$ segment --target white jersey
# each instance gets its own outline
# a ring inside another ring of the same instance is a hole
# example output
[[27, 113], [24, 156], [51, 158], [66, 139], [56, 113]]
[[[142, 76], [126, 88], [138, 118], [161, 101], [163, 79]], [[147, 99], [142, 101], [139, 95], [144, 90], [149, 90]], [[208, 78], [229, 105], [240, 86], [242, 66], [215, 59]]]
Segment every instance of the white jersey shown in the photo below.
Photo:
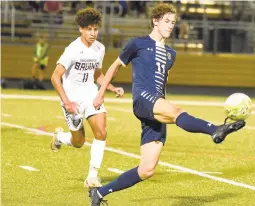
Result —
[[66, 71], [62, 77], [64, 90], [68, 97], [72, 101], [79, 101], [90, 100], [95, 97], [98, 90], [97, 86], [94, 82], [94, 74], [96, 69], [101, 69], [103, 60], [105, 53], [105, 48], [103, 44], [97, 41], [95, 41], [89, 48], [82, 42], [81, 37], [79, 37], [71, 43], [68, 47], [66, 47], [64, 52], [61, 56], [57, 62], [57, 64], [61, 64], [65, 67]]

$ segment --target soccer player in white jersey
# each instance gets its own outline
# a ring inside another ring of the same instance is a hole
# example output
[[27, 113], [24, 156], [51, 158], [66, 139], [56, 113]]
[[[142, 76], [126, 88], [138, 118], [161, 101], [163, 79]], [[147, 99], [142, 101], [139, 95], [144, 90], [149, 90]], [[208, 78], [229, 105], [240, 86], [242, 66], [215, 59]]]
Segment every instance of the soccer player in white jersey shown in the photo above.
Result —
[[[88, 120], [94, 135], [94, 139], [91, 148], [91, 155], [89, 173], [84, 185], [89, 188], [101, 185], [97, 174], [101, 164], [103, 157], [105, 145], [105, 141], [107, 133], [106, 128], [106, 111], [103, 104], [100, 108], [95, 109], [93, 105], [93, 101], [98, 91], [97, 85], [94, 82], [101, 85], [104, 76], [101, 70], [105, 51], [104, 45], [97, 41], [97, 38], [102, 19], [101, 14], [96, 10], [92, 8], [86, 8], [78, 11], [75, 18], [76, 23], [78, 24], [81, 35], [68, 46], [57, 62], [57, 66], [51, 78], [52, 83], [60, 97], [62, 107], [67, 124], [69, 128], [70, 132], [65, 132], [61, 129], [56, 130], [52, 141], [51, 146], [53, 152], [58, 152], [62, 144], [79, 148], [83, 146], [85, 141], [85, 133], [83, 125], [83, 115]], [[113, 85], [109, 85], [107, 89], [117, 94], [116, 97], [123, 96], [124, 90], [120, 87], [114, 87]]]

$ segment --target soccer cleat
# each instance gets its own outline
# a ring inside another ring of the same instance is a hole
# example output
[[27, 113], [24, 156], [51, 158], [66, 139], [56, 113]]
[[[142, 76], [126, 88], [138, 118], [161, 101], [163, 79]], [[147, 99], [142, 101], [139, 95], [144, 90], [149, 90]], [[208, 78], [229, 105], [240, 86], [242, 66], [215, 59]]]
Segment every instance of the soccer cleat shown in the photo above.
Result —
[[98, 191], [98, 187], [94, 187], [96, 188], [91, 188], [89, 191], [89, 196], [91, 200], [91, 206], [97, 206], [104, 205], [108, 205], [107, 201], [105, 199], [104, 201], [102, 197], [101, 199], [97, 192]]
[[88, 177], [84, 182], [84, 187], [89, 188], [93, 188], [97, 187], [97, 188], [102, 186], [100, 179], [96, 177], [97, 178], [90, 178]]
[[59, 128], [61, 127], [57, 128], [56, 127], [54, 135], [51, 142], [51, 148], [53, 152], [58, 152], [61, 147], [61, 142], [57, 140], [57, 135], [59, 135], [59, 133], [63, 132], [63, 128]]
[[222, 143], [220, 142], [224, 141], [225, 137], [229, 134], [233, 132], [237, 131], [245, 126], [245, 121], [241, 120], [239, 121], [227, 124], [222, 124], [224, 125], [219, 126], [212, 136], [213, 141], [217, 144]]

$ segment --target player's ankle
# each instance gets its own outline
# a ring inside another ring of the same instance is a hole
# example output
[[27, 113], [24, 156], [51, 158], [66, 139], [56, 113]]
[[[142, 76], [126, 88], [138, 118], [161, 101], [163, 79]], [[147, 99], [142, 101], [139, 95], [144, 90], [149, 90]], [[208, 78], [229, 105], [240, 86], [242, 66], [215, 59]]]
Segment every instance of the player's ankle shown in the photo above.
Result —
[[98, 176], [98, 169], [100, 168], [96, 168], [92, 166], [90, 166], [89, 171], [88, 178], [97, 178]]

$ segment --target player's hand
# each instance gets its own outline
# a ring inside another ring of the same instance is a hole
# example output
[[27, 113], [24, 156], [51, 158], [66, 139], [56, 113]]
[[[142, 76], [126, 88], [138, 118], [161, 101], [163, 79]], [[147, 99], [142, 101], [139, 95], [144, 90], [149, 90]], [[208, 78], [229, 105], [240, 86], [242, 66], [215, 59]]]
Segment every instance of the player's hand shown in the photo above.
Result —
[[116, 97], [122, 97], [124, 94], [124, 89], [121, 87], [117, 87], [114, 89], [114, 93], [116, 93]]
[[104, 96], [101, 96], [97, 95], [93, 102], [93, 106], [94, 106], [96, 110], [100, 109], [100, 106], [103, 104], [104, 100]]
[[70, 113], [78, 114], [78, 107], [77, 103], [73, 102], [68, 102], [64, 104], [65, 109]]

